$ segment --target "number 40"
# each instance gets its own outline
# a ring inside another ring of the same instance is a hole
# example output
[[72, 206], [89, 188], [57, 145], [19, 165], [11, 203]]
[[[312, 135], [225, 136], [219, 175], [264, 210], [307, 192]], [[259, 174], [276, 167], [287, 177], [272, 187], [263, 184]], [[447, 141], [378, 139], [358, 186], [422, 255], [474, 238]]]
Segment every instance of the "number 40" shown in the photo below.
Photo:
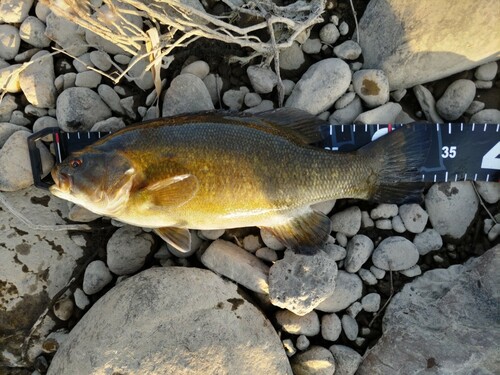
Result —
[[442, 158], [455, 158], [457, 149], [456, 146], [450, 146], [452, 147], [447, 146], [443, 146], [442, 149], [442, 155], [441, 153]]

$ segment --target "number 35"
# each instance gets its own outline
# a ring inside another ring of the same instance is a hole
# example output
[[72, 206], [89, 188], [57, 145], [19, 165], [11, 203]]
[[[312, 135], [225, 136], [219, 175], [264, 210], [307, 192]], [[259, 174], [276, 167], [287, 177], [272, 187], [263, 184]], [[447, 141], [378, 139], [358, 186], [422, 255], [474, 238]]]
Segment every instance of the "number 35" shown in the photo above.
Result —
[[455, 158], [457, 149], [456, 150], [456, 146], [450, 146], [452, 147], [447, 146], [443, 146], [442, 149], [442, 155], [441, 153], [442, 158]]

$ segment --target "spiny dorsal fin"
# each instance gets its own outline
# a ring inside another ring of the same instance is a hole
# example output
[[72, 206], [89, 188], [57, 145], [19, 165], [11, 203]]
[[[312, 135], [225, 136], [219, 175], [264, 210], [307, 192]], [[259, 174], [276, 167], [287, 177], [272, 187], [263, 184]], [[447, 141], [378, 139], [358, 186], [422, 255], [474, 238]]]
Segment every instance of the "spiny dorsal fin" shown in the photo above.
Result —
[[267, 227], [261, 228], [270, 232], [280, 240], [285, 246], [303, 254], [314, 254], [323, 246], [331, 230], [331, 221], [326, 215], [318, 211], [311, 210], [301, 215], [292, 218], [283, 224], [271, 227]]
[[165, 241], [179, 251], [185, 253], [189, 252], [191, 248], [191, 235], [189, 230], [184, 228], [168, 227], [164, 227], [162, 228], [155, 228], [154, 231], [157, 234]]
[[192, 199], [198, 191], [199, 185], [198, 179], [193, 174], [183, 174], [159, 180], [144, 187], [142, 192], [146, 194], [150, 203], [154, 206], [157, 206], [163, 208], [169, 208], [178, 207], [186, 203]]

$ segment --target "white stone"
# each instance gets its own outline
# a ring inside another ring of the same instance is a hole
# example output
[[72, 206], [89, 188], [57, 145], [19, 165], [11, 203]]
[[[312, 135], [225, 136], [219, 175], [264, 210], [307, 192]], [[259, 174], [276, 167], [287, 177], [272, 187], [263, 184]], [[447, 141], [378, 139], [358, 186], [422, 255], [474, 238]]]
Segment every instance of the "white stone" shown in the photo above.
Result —
[[223, 85], [223, 81], [221, 77], [219, 75], [213, 74], [209, 74], [202, 80], [205, 85], [210, 95], [212, 102], [214, 105], [218, 103], [219, 102], [220, 94], [222, 90]]
[[99, 85], [97, 90], [100, 96], [103, 101], [112, 111], [122, 115], [126, 113], [125, 112], [122, 107], [120, 102], [120, 98], [118, 94], [110, 86], [103, 84]]
[[321, 47], [322, 47], [320, 39], [312, 39], [310, 38], [306, 40], [306, 41], [302, 46], [302, 50], [307, 54], [317, 54], [321, 52]]
[[466, 110], [465, 113], [472, 115], [484, 109], [485, 105], [485, 103], [475, 100], [474, 100]]
[[3, 123], [0, 123], [0, 148], [2, 148], [10, 136], [16, 132], [22, 130], [27, 130], [24, 127], [17, 125], [5, 122], [1, 122]]
[[[30, 104], [29, 104], [24, 108], [24, 112], [26, 115], [30, 115], [36, 117], [40, 117], [45, 116], [48, 114], [48, 110], [43, 108], [39, 108], [34, 106]], [[30, 123], [31, 125], [31, 120]]]
[[293, 71], [298, 69], [305, 63], [305, 59], [304, 54], [299, 44], [294, 41], [291, 46], [287, 48], [280, 50], [280, 59], [279, 63], [280, 69], [287, 71]]
[[30, 9], [33, 3], [33, 0], [2, 0], [0, 3], [0, 23], [19, 23], [23, 21], [28, 15]]
[[374, 222], [370, 217], [370, 216], [367, 211], [362, 211], [361, 213], [362, 217], [361, 220], [361, 224], [362, 228], [370, 228], [374, 227]]
[[318, 346], [313, 346], [308, 350], [298, 354], [293, 357], [291, 361], [292, 370], [294, 375], [333, 375], [335, 372], [335, 363], [332, 353], [325, 348]]
[[341, 246], [335, 244], [335, 239], [330, 235], [329, 234], [327, 241], [322, 249], [326, 254], [334, 260], [337, 261], [343, 260], [346, 256], [347, 252], [345, 248]]
[[7, 94], [1, 99], [0, 104], [0, 122], [7, 122], [10, 118], [13, 111], [17, 109], [17, 104], [13, 95]]
[[406, 270], [404, 270], [400, 271], [400, 273], [407, 277], [415, 277], [421, 275], [422, 273], [421, 269], [419, 265], [416, 265]]
[[390, 102], [371, 110], [365, 112], [360, 114], [354, 121], [355, 123], [368, 124], [380, 124], [395, 123], [395, 120], [399, 113], [401, 112], [402, 108], [400, 104]]
[[293, 90], [295, 83], [294, 81], [287, 79], [282, 80], [282, 81], [284, 88], [284, 92], [285, 96], [289, 96]]
[[221, 230], [201, 230], [199, 233], [202, 238], [209, 240], [215, 240], [219, 238], [223, 235], [224, 235], [225, 231], [224, 229], [219, 229]]
[[373, 264], [379, 268], [388, 271], [390, 270], [395, 271], [405, 270], [413, 266], [417, 263], [419, 256], [418, 250], [412, 242], [403, 237], [397, 236], [393, 236], [387, 238], [382, 241], [373, 252], [372, 257]]
[[493, 87], [493, 82], [491, 81], [485, 81], [477, 80], [473, 82], [475, 83], [474, 84], [477, 89], [489, 89]]
[[262, 245], [258, 236], [254, 235], [248, 235], [243, 238], [242, 243], [244, 249], [252, 253], [255, 253], [257, 249], [259, 249]]
[[341, 321], [339, 317], [334, 313], [329, 314], [322, 315], [321, 322], [321, 334], [324, 339], [330, 341], [335, 341], [339, 338], [342, 331]]
[[73, 87], [65, 90], [58, 96], [56, 106], [57, 119], [61, 128], [65, 131], [88, 131], [97, 122], [111, 117], [111, 112], [108, 106], [102, 100], [96, 92], [88, 88], [80, 87]]
[[485, 109], [476, 113], [472, 116], [471, 117], [469, 121], [471, 123], [483, 123], [481, 124], [488, 123], [496, 124], [500, 123], [500, 110], [496, 109]]
[[363, 286], [361, 279], [355, 274], [351, 274], [343, 270], [339, 270], [335, 281], [336, 285], [333, 293], [316, 308], [317, 310], [327, 312], [337, 312], [343, 310], [361, 298]]
[[112, 61], [108, 53], [107, 53], [103, 51], [92, 51], [89, 55], [90, 60], [95, 67], [104, 72], [108, 71], [112, 66]]
[[456, 120], [463, 114], [473, 101], [476, 93], [476, 88], [473, 81], [463, 79], [459, 79], [448, 86], [448, 87], [442, 96], [436, 103], [436, 107], [439, 114], [446, 120]]
[[274, 109], [274, 104], [272, 101], [268, 100], [262, 100], [262, 102], [258, 105], [254, 107], [244, 110], [244, 112], [249, 113], [257, 113], [266, 111]]
[[385, 276], [386, 271], [381, 269], [377, 267], [372, 265], [370, 268], [370, 272], [379, 280], [384, 278]]
[[255, 252], [255, 255], [260, 259], [270, 262], [274, 262], [278, 260], [278, 256], [275, 250], [273, 250], [267, 247], [262, 247]]
[[344, 94], [335, 102], [335, 109], [340, 109], [344, 108], [348, 105], [355, 99], [356, 95], [354, 92], [348, 92]]
[[386, 230], [392, 230], [392, 221], [389, 219], [380, 219], [375, 221], [375, 226], [377, 229]]
[[126, 126], [122, 118], [114, 117], [110, 117], [110, 118], [95, 123], [90, 130], [92, 132], [114, 132], [125, 127]]
[[45, 35], [58, 44], [69, 53], [79, 56], [85, 53], [89, 48], [84, 36], [85, 34], [84, 30], [74, 23], [62, 17], [59, 17], [52, 12], [47, 15]]
[[320, 29], [319, 36], [320, 38], [323, 43], [332, 45], [336, 42], [340, 35], [339, 31], [336, 26], [332, 23], [329, 23], [325, 25]]
[[313, 114], [318, 114], [326, 110], [333, 105], [335, 101], [347, 91], [351, 78], [351, 72], [348, 65], [340, 59], [334, 58], [321, 60], [309, 67], [295, 86], [291, 94], [285, 103], [285, 107], [292, 107], [305, 110]]
[[339, 29], [340, 35], [342, 35], [344, 36], [348, 34], [349, 30], [349, 26], [345, 21], [341, 21], [343, 22], [339, 25]]
[[353, 318], [357, 318], [356, 317], [363, 309], [361, 303], [357, 301], [358, 302], [355, 302], [346, 309], [346, 313]]
[[260, 229], [260, 235], [264, 244], [269, 248], [275, 250], [284, 250], [285, 246], [281, 243], [277, 237], [276, 237], [270, 232], [264, 229]]
[[420, 233], [424, 230], [427, 223], [428, 217], [427, 213], [420, 205], [416, 204], [405, 204], [399, 207], [399, 214], [407, 230], [412, 233]]
[[298, 335], [313, 336], [317, 335], [320, 331], [320, 324], [318, 316], [316, 312], [312, 311], [302, 316], [297, 315], [287, 310], [281, 310], [276, 313], [276, 320], [283, 330], [288, 333]]
[[74, 295], [75, 304], [79, 309], [83, 310], [87, 309], [86, 308], [90, 303], [90, 301], [86, 294], [84, 293], [82, 289], [78, 288], [74, 291], [73, 297]]
[[192, 74], [186, 73], [187, 74], [182, 74], [174, 78], [166, 92], [164, 99], [162, 113], [163, 116], [172, 116], [177, 114], [200, 111], [207, 110], [213, 110], [214, 108], [210, 94], [202, 80], [198, 77]]
[[457, 182], [434, 184], [429, 190], [425, 197], [425, 204], [426, 210], [429, 216], [429, 220], [435, 230], [442, 236], [450, 236], [457, 239], [461, 238], [465, 233], [475, 216], [478, 209], [478, 200], [475, 192], [470, 182]]
[[342, 328], [348, 340], [353, 341], [355, 340], [358, 335], [359, 329], [358, 325], [355, 319], [350, 316], [346, 314], [344, 315], [343, 315], [341, 320], [342, 326]]
[[262, 99], [260, 95], [256, 93], [253, 93], [249, 92], [251, 93], [246, 93], [244, 99], [244, 104], [248, 107], [254, 107], [258, 105], [262, 102]]
[[20, 40], [19, 30], [15, 27], [11, 25], [7, 25], [3, 24], [5, 25], [0, 25], [0, 58], [7, 60], [12, 60], [17, 54], [19, 50], [20, 46], [21, 38]]
[[390, 93], [391, 98], [392, 97], [394, 101], [399, 102], [402, 100], [407, 93], [407, 90], [405, 89], [398, 89], [400, 90], [396, 90]]
[[347, 40], [341, 44], [334, 47], [333, 51], [336, 56], [345, 60], [355, 60], [360, 56], [362, 52], [361, 48], [358, 43], [355, 42], [351, 40]]
[[269, 267], [256, 257], [243, 249], [230, 242], [218, 239], [211, 244], [202, 255], [201, 261], [206, 267], [219, 274], [223, 275], [253, 291], [265, 294], [269, 293], [269, 286], [268, 281]]
[[342, 345], [332, 345], [329, 349], [333, 355], [336, 365], [335, 375], [355, 375], [358, 368], [362, 361], [361, 355], [353, 349], [349, 347]]
[[270, 93], [276, 85], [278, 80], [276, 73], [269, 68], [263, 67], [256, 65], [252, 65], [247, 68], [247, 74], [251, 84], [256, 93], [263, 94]]
[[357, 71], [353, 75], [353, 85], [355, 91], [366, 104], [370, 108], [376, 107], [387, 103], [389, 99], [389, 82], [383, 70], [365, 69]]
[[489, 81], [494, 80], [496, 76], [498, 70], [498, 66], [496, 61], [493, 61], [480, 66], [476, 69], [476, 70], [474, 75], [476, 79], [480, 80]]
[[283, 259], [276, 261], [270, 269], [269, 276], [269, 290], [271, 302], [274, 305], [291, 311], [298, 315], [303, 315], [313, 310], [333, 293], [336, 287], [337, 265], [333, 259], [324, 253], [320, 252], [312, 256], [297, 254], [287, 251]]
[[413, 91], [424, 113], [427, 120], [436, 123], [443, 123], [444, 121], [438, 113], [436, 107], [436, 102], [431, 92], [425, 87], [421, 85], [417, 85], [413, 87]]
[[398, 215], [396, 216], [394, 216], [391, 221], [392, 228], [395, 232], [400, 233], [404, 233], [406, 230], [406, 228], [400, 216]]
[[358, 271], [359, 278], [360, 277], [365, 284], [370, 285], [376, 285], [378, 282], [378, 280], [369, 270], [362, 268]]
[[497, 182], [492, 182], [478, 181], [474, 183], [482, 199], [488, 203], [493, 204], [497, 203], [500, 199], [500, 184]]
[[303, 351], [310, 347], [310, 342], [305, 335], [301, 335], [297, 338], [296, 343], [296, 345], [297, 349]]
[[339, 246], [346, 247], [348, 242], [347, 236], [345, 234], [341, 232], [337, 232], [335, 236], [335, 238]]
[[340, 212], [336, 213], [331, 217], [332, 223], [332, 231], [342, 233], [349, 237], [355, 236], [359, 230], [361, 226], [361, 211], [358, 206], [354, 206], [346, 209]]
[[19, 75], [20, 73], [19, 68], [23, 65], [19, 64], [14, 64], [0, 69], [0, 86], [5, 92], [10, 93], [17, 93], [21, 91], [19, 79]]
[[381, 298], [379, 294], [377, 293], [369, 293], [362, 298], [361, 303], [364, 311], [371, 312], [376, 312], [379, 310], [380, 306]]
[[203, 80], [208, 75], [210, 70], [209, 66], [205, 61], [199, 60], [193, 62], [185, 67], [181, 70], [181, 74], [188, 73], [192, 74], [198, 77]]
[[370, 213], [371, 218], [375, 220], [382, 218], [388, 219], [389, 218], [396, 216], [398, 213], [398, 206], [395, 204], [390, 204], [382, 203], [384, 204], [379, 204], [376, 208], [372, 209]]
[[76, 74], [75, 84], [77, 87], [81, 87], [96, 88], [101, 83], [102, 77], [99, 73], [96, 72], [91, 70], [86, 70], [88, 71], [81, 72]]
[[488, 233], [488, 240], [492, 242], [494, 242], [500, 235], [500, 224], [498, 223], [492, 227]]
[[356, 273], [362, 266], [370, 257], [374, 247], [373, 241], [368, 237], [364, 235], [360, 234], [361, 235], [356, 235], [350, 239], [347, 245], [347, 255], [344, 261], [344, 267], [346, 271], [352, 273]]
[[439, 233], [434, 229], [426, 229], [424, 232], [417, 234], [414, 238], [413, 242], [417, 248], [421, 256], [425, 255], [431, 251], [439, 250], [443, 246], [443, 242], [441, 237]]
[[55, 106], [56, 102], [56, 89], [54, 83], [55, 78], [53, 58], [47, 51], [40, 51], [31, 58], [32, 63], [20, 72], [20, 86], [28, 101], [35, 106], [42, 108], [51, 108]]
[[222, 99], [223, 103], [231, 110], [235, 111], [239, 111], [242, 107], [244, 99], [247, 93], [241, 90], [237, 90], [231, 89], [224, 92]]
[[28, 16], [23, 22], [20, 26], [19, 33], [21, 39], [25, 42], [35, 47], [40, 48], [45, 48], [49, 46], [51, 41], [45, 34], [46, 26], [43, 22], [36, 17]]
[[66, 321], [70, 319], [73, 313], [74, 307], [74, 305], [73, 301], [69, 298], [65, 297], [58, 300], [54, 303], [53, 310], [55, 316], [59, 319], [63, 321]]
[[363, 109], [360, 98], [356, 96], [347, 106], [341, 109], [334, 111], [328, 120], [332, 124], [352, 124], [357, 117], [361, 114]]
[[11, 115], [10, 119], [9, 120], [10, 123], [21, 126], [28, 126], [31, 122], [29, 119], [24, 116], [24, 113], [18, 110], [14, 110]]
[[83, 284], [82, 288], [85, 294], [90, 295], [97, 293], [103, 289], [107, 285], [112, 281], [112, 276], [108, 268], [104, 262], [100, 260], [90, 262], [85, 271], [83, 280]]
[[123, 281], [100, 299], [75, 326], [52, 360], [48, 374], [96, 373], [96, 369], [108, 369], [112, 372], [172, 374], [193, 373], [216, 374], [292, 374], [289, 364], [281, 343], [272, 325], [259, 310], [238, 294], [236, 285], [221, 278], [209, 271], [195, 268], [177, 267], [162, 268], [158, 267], [140, 273]]

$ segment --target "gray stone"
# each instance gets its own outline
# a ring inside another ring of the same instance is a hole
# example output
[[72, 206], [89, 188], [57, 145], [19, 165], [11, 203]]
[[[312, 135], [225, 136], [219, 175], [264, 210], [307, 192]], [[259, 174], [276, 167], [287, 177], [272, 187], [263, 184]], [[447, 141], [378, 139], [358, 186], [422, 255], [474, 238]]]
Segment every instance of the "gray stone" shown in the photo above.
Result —
[[[57, 120], [53, 117], [49, 116], [44, 116], [39, 118], [34, 122], [33, 127], [33, 133], [35, 133], [41, 130], [52, 127], [59, 127]], [[51, 141], [53, 137], [49, 135], [42, 138], [43, 141], [47, 141], [47, 142]]]
[[318, 346], [313, 346], [308, 350], [298, 354], [293, 357], [291, 361], [292, 370], [294, 375], [333, 375], [335, 372], [335, 362], [332, 353], [325, 348]]
[[243, 248], [248, 251], [252, 253], [255, 253], [262, 245], [258, 236], [254, 235], [248, 235], [243, 238], [242, 243]]
[[339, 25], [339, 31], [342, 36], [347, 35], [349, 31], [349, 26], [345, 21], [341, 21], [343, 22]]
[[90, 53], [87, 52], [78, 57], [78, 59], [73, 60], [72, 63], [78, 74], [79, 73], [84, 72], [89, 70], [89, 68], [94, 67], [90, 57]]
[[335, 109], [340, 109], [344, 108], [348, 105], [355, 99], [356, 95], [356, 93], [354, 92], [348, 92], [344, 94], [335, 102]]
[[223, 81], [221, 77], [219, 75], [213, 74], [209, 74], [202, 80], [205, 85], [210, 95], [212, 102], [214, 105], [218, 103], [219, 102], [220, 94], [222, 90], [223, 85]]
[[239, 90], [231, 89], [224, 92], [222, 99], [223, 102], [230, 110], [235, 111], [239, 111], [242, 107], [244, 99], [247, 93], [247, 92], [243, 90]]
[[1, 99], [0, 104], [0, 122], [8, 122], [10, 118], [13, 111], [17, 109], [17, 104], [13, 95], [7, 94]]
[[50, 8], [47, 6], [39, 2], [37, 2], [35, 9], [35, 13], [38, 19], [39, 19], [44, 22], [46, 21], [46, 18], [47, 16], [50, 12]]
[[338, 261], [345, 259], [347, 252], [345, 248], [341, 246], [335, 244], [335, 239], [330, 235], [329, 234], [327, 241], [323, 247], [322, 249], [327, 255], [333, 259], [333, 260]]
[[84, 293], [82, 289], [78, 288], [77, 287], [73, 295], [75, 301], [75, 305], [81, 310], [85, 310], [86, 308], [90, 303], [90, 301], [86, 294]]
[[336, 26], [336, 25], [332, 23], [329, 23], [325, 25], [320, 29], [319, 36], [322, 42], [326, 44], [333, 45], [338, 39], [340, 35], [339, 31]]
[[281, 241], [270, 232], [264, 229], [260, 229], [260, 235], [263, 242], [268, 248], [275, 250], [284, 250], [286, 246], [282, 244]]
[[181, 70], [181, 74], [188, 73], [192, 74], [198, 77], [203, 80], [209, 74], [210, 70], [209, 66], [205, 61], [199, 60], [191, 63], [185, 67]]
[[349, 240], [347, 247], [347, 255], [344, 261], [344, 266], [345, 270], [351, 273], [356, 273], [362, 266], [370, 257], [374, 247], [373, 241], [369, 237], [362, 235], [356, 235]]
[[213, 110], [214, 108], [211, 97], [205, 85], [201, 79], [194, 75], [188, 73], [186, 74], [181, 74], [173, 79], [170, 86], [167, 90], [164, 99], [162, 113], [163, 116], [170, 116], [178, 114], [185, 113], [207, 110]]
[[425, 255], [431, 251], [439, 250], [443, 246], [443, 242], [441, 237], [439, 233], [434, 229], [426, 229], [425, 231], [416, 235], [413, 241], [420, 255]]
[[293, 90], [295, 83], [294, 81], [287, 79], [282, 80], [282, 81], [284, 88], [284, 92], [285, 96], [289, 96]]
[[296, 345], [297, 349], [303, 351], [309, 348], [310, 344], [310, 342], [305, 335], [301, 335], [297, 338], [296, 343]]
[[89, 48], [84, 36], [86, 31], [74, 23], [62, 17], [60, 17], [51, 12], [47, 15], [46, 22], [46, 26], [45, 35], [58, 44], [69, 53], [76, 56], [79, 56], [85, 53]]
[[500, 199], [500, 185], [498, 182], [494, 182], [476, 181], [475, 184], [478, 191], [483, 200], [490, 204], [496, 204]]
[[398, 213], [398, 206], [395, 204], [389, 204], [384, 203], [380, 204], [375, 208], [371, 210], [370, 214], [371, 218], [375, 220], [383, 218], [387, 219], [396, 216]]
[[275, 250], [273, 250], [267, 247], [262, 247], [255, 252], [255, 255], [260, 259], [273, 263], [278, 260], [278, 256]]
[[127, 275], [136, 272], [144, 265], [146, 258], [151, 251], [154, 241], [150, 234], [143, 232], [141, 228], [129, 226], [125, 226], [120, 228], [112, 235], [107, 244], [107, 265], [112, 272], [118, 275]]
[[472, 115], [484, 109], [485, 105], [485, 103], [478, 101], [474, 100], [470, 105], [464, 113]]
[[351, 40], [347, 40], [341, 44], [334, 47], [333, 51], [336, 56], [345, 60], [355, 60], [360, 56], [362, 52], [361, 48], [358, 43], [355, 42]]
[[112, 66], [112, 61], [108, 53], [107, 53], [103, 51], [92, 51], [89, 55], [90, 60], [95, 67], [104, 72], [108, 71]]
[[331, 295], [335, 289], [335, 281], [337, 274], [337, 264], [332, 258], [321, 252], [319, 252], [313, 256], [297, 254], [287, 250], [283, 259], [275, 262], [270, 269], [269, 278], [269, 290], [271, 303], [276, 306], [286, 309], [293, 312], [298, 315], [304, 315], [311, 311]]
[[420, 205], [416, 204], [405, 204], [399, 207], [399, 214], [407, 230], [412, 233], [420, 233], [424, 230], [427, 223], [428, 218], [428, 214]]
[[48, 374], [91, 373], [105, 368], [112, 372], [177, 374], [188, 373], [226, 373], [230, 374], [261, 373], [291, 374], [288, 361], [280, 341], [271, 324], [260, 311], [238, 294], [236, 285], [224, 280], [207, 270], [182, 267], [170, 267], [149, 269], [122, 282], [99, 300], [75, 326], [52, 360]]
[[23, 21], [28, 15], [31, 7], [33, 3], [33, 0], [21, 0], [23, 1], [15, 0], [2, 0], [0, 3], [0, 23], [19, 23]]
[[70, 319], [73, 313], [74, 309], [74, 305], [73, 301], [69, 298], [65, 297], [58, 300], [54, 303], [53, 310], [55, 316], [59, 319], [63, 321], [66, 321]]
[[334, 200], [330, 200], [317, 203], [316, 203], [312, 205], [311, 206], [312, 209], [323, 213], [326, 215], [330, 213], [335, 205], [336, 201], [335, 198]]
[[255, 292], [265, 294], [269, 293], [269, 286], [268, 281], [269, 267], [256, 257], [243, 249], [230, 242], [219, 239], [213, 242], [202, 255], [201, 262], [208, 268], [218, 274], [220, 274], [238, 283]]
[[[28, 104], [24, 109], [24, 113], [31, 116], [38, 117], [46, 116], [48, 114], [48, 110], [43, 108], [39, 108], [34, 106], [30, 104]], [[30, 123], [31, 125], [31, 120]]]
[[296, 335], [315, 336], [320, 332], [320, 324], [318, 316], [316, 312], [312, 311], [302, 316], [297, 315], [287, 310], [281, 310], [276, 313], [276, 321], [281, 328], [286, 332]]
[[73, 221], [78, 222], [86, 223], [87, 222], [91, 222], [101, 218], [101, 215], [96, 214], [92, 212], [81, 206], [75, 204], [71, 208], [68, 215], [68, 218]]
[[376, 278], [374, 274], [372, 274], [369, 270], [362, 268], [358, 271], [359, 278], [360, 277], [365, 284], [370, 285], [375, 285], [378, 283], [378, 279]]
[[134, 120], [135, 120], [137, 116], [136, 112], [137, 108], [136, 99], [134, 96], [130, 96], [124, 98], [120, 100], [120, 104], [123, 109], [125, 113], [125, 115]]
[[91, 262], [87, 267], [84, 274], [82, 290], [88, 295], [91, 295], [97, 293], [103, 289], [107, 285], [112, 281], [112, 276], [108, 268], [104, 262], [100, 260], [96, 260]]
[[349, 306], [346, 310], [346, 313], [353, 318], [357, 318], [356, 317], [363, 309], [363, 308], [360, 302], [354, 302], [353, 304]]
[[53, 108], [56, 103], [56, 89], [54, 83], [55, 78], [53, 58], [47, 51], [40, 51], [31, 58], [32, 63], [20, 72], [20, 86], [28, 101], [35, 106], [42, 108]]
[[28, 16], [23, 22], [20, 26], [19, 33], [21, 39], [25, 42], [35, 47], [40, 48], [45, 48], [49, 46], [51, 41], [45, 34], [46, 26], [43, 22], [36, 17]]
[[4, 146], [5, 142], [9, 139], [11, 135], [18, 131], [22, 130], [24, 131], [27, 129], [22, 126], [17, 125], [6, 122], [2, 122], [1, 124], [0, 122], [0, 149]]
[[335, 375], [354, 375], [362, 361], [361, 355], [351, 348], [343, 345], [332, 345], [329, 349], [332, 353], [336, 364]]
[[381, 269], [377, 267], [372, 265], [370, 268], [370, 272], [379, 280], [384, 278], [385, 276], [386, 271]]
[[370, 216], [367, 211], [363, 211], [361, 212], [362, 216], [361, 223], [362, 224], [362, 228], [370, 228], [374, 227], [374, 222], [370, 217]]
[[284, 339], [282, 342], [283, 347], [288, 357], [292, 357], [297, 351], [291, 339]]
[[430, 270], [414, 281], [405, 285], [400, 293], [395, 295], [388, 306], [383, 321], [383, 336], [372, 349], [368, 351], [357, 374], [362, 375], [382, 375], [413, 374], [425, 372], [431, 373], [464, 375], [475, 374], [492, 374], [498, 371], [498, 343], [500, 339], [498, 316], [498, 306], [500, 302], [498, 293], [500, 258], [500, 246], [497, 246], [478, 258], [472, 258], [463, 265], [454, 265], [446, 269]]
[[379, 310], [380, 306], [381, 298], [379, 294], [377, 293], [369, 293], [362, 298], [361, 303], [364, 311], [371, 312], [376, 312]]
[[448, 236], [458, 239], [464, 235], [475, 216], [478, 209], [478, 200], [475, 192], [470, 182], [454, 182], [435, 184], [431, 187], [425, 197], [425, 205], [429, 218], [430, 222], [435, 230], [442, 236]]
[[280, 59], [279, 63], [280, 69], [287, 71], [293, 71], [299, 69], [305, 63], [305, 59], [304, 54], [299, 44], [294, 41], [291, 46], [287, 48], [280, 50]]
[[361, 114], [363, 110], [360, 98], [356, 96], [347, 106], [341, 109], [334, 111], [328, 120], [332, 124], [352, 124], [357, 117]]
[[111, 117], [111, 112], [108, 106], [102, 100], [96, 92], [88, 88], [80, 87], [75, 87], [64, 90], [57, 99], [56, 111], [59, 124], [62, 130], [70, 132], [75, 131], [88, 131], [97, 122]]
[[391, 221], [391, 224], [394, 231], [398, 233], [404, 233], [406, 230], [406, 228], [400, 216], [398, 215], [394, 217], [393, 217]]
[[439, 114], [446, 120], [456, 120], [466, 111], [474, 99], [476, 92], [476, 88], [473, 81], [463, 79], [459, 79], [448, 86], [448, 87], [436, 104], [436, 108]]
[[26, 126], [30, 124], [31, 123], [29, 119], [25, 117], [24, 113], [18, 110], [14, 110], [11, 115], [9, 122], [16, 125], [22, 126]]
[[244, 104], [248, 107], [254, 107], [258, 105], [262, 102], [262, 99], [260, 95], [256, 93], [246, 93], [244, 99]]
[[90, 130], [90, 131], [95, 132], [114, 132], [125, 127], [126, 126], [122, 118], [112, 117], [109, 118], [98, 122], [94, 124]]
[[269, 68], [263, 67], [256, 65], [252, 65], [247, 68], [247, 74], [251, 84], [256, 93], [264, 94], [272, 92], [278, 81], [276, 73]]
[[306, 40], [306, 41], [301, 47], [305, 54], [317, 54], [321, 52], [321, 49], [322, 45], [320, 39], [310, 39], [310, 38]]
[[[33, 184], [33, 178], [28, 148], [27, 139], [31, 134], [29, 131], [21, 130], [12, 134], [3, 145], [0, 151], [0, 191], [14, 191], [28, 187]], [[42, 164], [42, 177], [46, 176], [52, 168], [53, 164], [53, 158], [46, 146], [38, 141], [37, 147], [40, 153]]]
[[422, 109], [427, 120], [436, 123], [443, 123], [444, 121], [438, 113], [436, 107], [436, 103], [434, 98], [431, 92], [425, 87], [421, 85], [417, 85], [412, 89]]
[[372, 257], [373, 264], [379, 268], [388, 271], [390, 270], [395, 271], [405, 270], [413, 266], [417, 263], [419, 256], [418, 250], [412, 242], [403, 237], [397, 236], [393, 236], [387, 238], [382, 241], [373, 252]]
[[377, 229], [386, 230], [392, 230], [392, 220], [388, 219], [380, 219], [375, 221], [375, 226]]
[[15, 27], [11, 25], [7, 25], [3, 24], [5, 25], [0, 25], [0, 58], [7, 60], [12, 60], [17, 54], [19, 50], [20, 46], [21, 38], [20, 40], [19, 30]]
[[390, 102], [371, 110], [365, 112], [360, 114], [354, 121], [355, 123], [368, 124], [380, 124], [395, 123], [395, 120], [399, 113], [401, 112], [402, 108], [400, 104]]
[[133, 57], [129, 64], [130, 68], [128, 72], [129, 81], [134, 82], [136, 86], [140, 88], [141, 90], [146, 91], [154, 87], [153, 72], [146, 67], [150, 64], [149, 58], [143, 56], [146, 52], [144, 48], [138, 51], [138, 55]]
[[414, 277], [418, 276], [422, 274], [422, 271], [419, 265], [414, 265], [416, 266], [411, 267], [408, 269], [400, 271], [401, 274], [407, 277]]
[[335, 341], [339, 338], [342, 331], [341, 321], [339, 317], [334, 313], [329, 314], [322, 315], [321, 322], [321, 334], [324, 339], [330, 341]]
[[272, 101], [268, 100], [262, 100], [262, 102], [258, 105], [254, 107], [244, 110], [244, 112], [249, 113], [257, 113], [266, 111], [274, 109], [274, 104]]
[[354, 206], [346, 209], [340, 212], [336, 213], [331, 217], [332, 223], [332, 231], [342, 233], [350, 237], [354, 236], [359, 230], [361, 226], [361, 211], [358, 206]]
[[349, 86], [351, 78], [351, 72], [348, 65], [340, 59], [334, 58], [319, 61], [311, 66], [296, 84], [291, 94], [285, 103], [285, 107], [292, 107], [305, 110], [316, 115], [326, 110], [334, 104], [336, 100], [342, 96], [347, 90]]
[[402, 100], [407, 93], [407, 90], [405, 89], [398, 89], [400, 90], [396, 90], [390, 93], [391, 98], [392, 97], [394, 101], [399, 102]]
[[476, 70], [474, 75], [476, 79], [480, 80], [489, 81], [494, 80], [496, 76], [498, 70], [498, 66], [496, 61], [493, 61], [480, 66], [476, 69]]
[[335, 236], [335, 238], [339, 245], [343, 247], [346, 247], [348, 242], [347, 236], [345, 234], [341, 232], [337, 232]]
[[335, 282], [336, 284], [334, 292], [315, 309], [326, 312], [337, 312], [343, 310], [349, 306], [354, 302], [361, 298], [363, 286], [360, 278], [355, 274], [351, 274], [343, 270], [339, 270]]
[[75, 86], [80, 87], [96, 88], [101, 83], [102, 77], [99, 73], [96, 72], [91, 70], [87, 70], [87, 71], [77, 73], [76, 76], [75, 82]]
[[198, 232], [199, 236], [204, 239], [211, 240], [213, 240], [212, 241], [217, 239], [224, 235], [225, 231], [224, 229], [219, 229], [221, 230], [202, 230]]
[[121, 105], [119, 95], [109, 86], [104, 84], [98, 85], [98, 92], [101, 98], [108, 107], [114, 112], [124, 115], [125, 112]]
[[500, 123], [500, 110], [496, 109], [485, 109], [476, 113], [471, 117], [469, 122], [474, 123], [487, 123], [496, 124]]
[[475, 83], [474, 84], [475, 88], [480, 89], [489, 89], [493, 87], [493, 82], [491, 81], [485, 81], [477, 80], [473, 82]]
[[[496, 28], [495, 16], [484, 20], [484, 14], [496, 14], [498, 4], [496, 0], [464, 1], [451, 8], [444, 2], [438, 2], [431, 0], [390, 0], [381, 2], [370, 2], [359, 22], [360, 41], [363, 52], [365, 68], [382, 69], [386, 72], [392, 90], [411, 87], [422, 83], [434, 81], [488, 62], [498, 59], [498, 45], [496, 41], [500, 39], [500, 29]], [[476, 38], [485, 30], [492, 30], [488, 38]]]
[[357, 338], [359, 330], [359, 327], [355, 319], [353, 318], [349, 315], [345, 314], [346, 315], [343, 315], [341, 320], [342, 326], [342, 328], [348, 340], [353, 341]]
[[19, 79], [19, 75], [20, 71], [19, 68], [23, 65], [19, 64], [14, 64], [0, 69], [0, 86], [5, 92], [10, 93], [17, 93], [21, 91]]

